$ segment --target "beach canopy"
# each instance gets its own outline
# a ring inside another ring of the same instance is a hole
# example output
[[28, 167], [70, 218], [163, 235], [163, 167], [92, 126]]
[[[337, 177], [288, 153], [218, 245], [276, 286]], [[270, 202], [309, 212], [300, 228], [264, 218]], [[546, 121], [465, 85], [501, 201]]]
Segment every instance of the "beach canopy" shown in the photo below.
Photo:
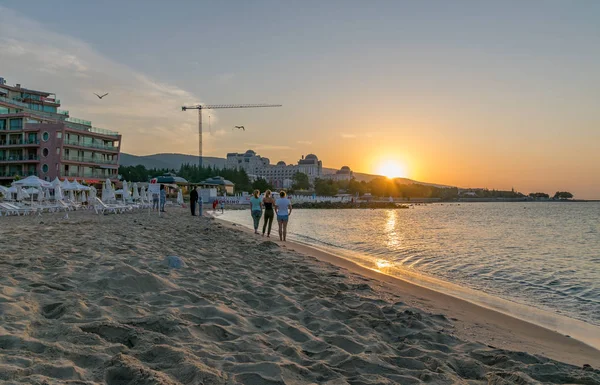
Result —
[[15, 181], [11, 184], [14, 186], [29, 187], [40, 187], [49, 188], [53, 187], [51, 183], [41, 179], [36, 176], [32, 175], [25, 178], [21, 180]]

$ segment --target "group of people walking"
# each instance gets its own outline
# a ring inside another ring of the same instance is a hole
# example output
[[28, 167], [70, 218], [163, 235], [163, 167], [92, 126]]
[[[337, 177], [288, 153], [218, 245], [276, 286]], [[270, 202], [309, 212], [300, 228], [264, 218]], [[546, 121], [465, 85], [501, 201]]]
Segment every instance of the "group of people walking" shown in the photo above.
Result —
[[[262, 236], [265, 236], [265, 232], [269, 238], [273, 220], [276, 214], [279, 230], [279, 237], [281, 241], [286, 241], [287, 227], [290, 216], [292, 212], [292, 206], [291, 202], [286, 196], [285, 191], [280, 191], [278, 199], [274, 199], [270, 190], [266, 190], [264, 198], [260, 199], [260, 190], [255, 190], [250, 200], [251, 206], [251, 214], [253, 219], [255, 234], [259, 234], [258, 230], [261, 217], [263, 217], [263, 221]], [[263, 215], [264, 208], [264, 217]]]

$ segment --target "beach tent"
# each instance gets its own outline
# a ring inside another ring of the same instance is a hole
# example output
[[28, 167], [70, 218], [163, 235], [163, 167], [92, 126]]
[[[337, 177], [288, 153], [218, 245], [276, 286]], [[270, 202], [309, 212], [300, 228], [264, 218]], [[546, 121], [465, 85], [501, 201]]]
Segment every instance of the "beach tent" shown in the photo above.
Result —
[[52, 187], [51, 183], [50, 183], [32, 175], [33, 176], [28, 176], [28, 177], [21, 180], [15, 181], [11, 184], [14, 186], [29, 187], [43, 187], [48, 188]]

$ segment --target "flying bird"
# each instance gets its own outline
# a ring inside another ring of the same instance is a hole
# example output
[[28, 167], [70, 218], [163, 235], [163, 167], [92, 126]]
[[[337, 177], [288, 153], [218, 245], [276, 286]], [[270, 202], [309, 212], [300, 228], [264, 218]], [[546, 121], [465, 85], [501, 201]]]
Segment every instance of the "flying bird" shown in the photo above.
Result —
[[101, 96], [95, 93], [93, 94], [95, 95], [100, 99], [101, 99], [109, 94], [107, 93]]
[[238, 129], [243, 129], [241, 130], [245, 131], [245, 127], [243, 126], [233, 126]]

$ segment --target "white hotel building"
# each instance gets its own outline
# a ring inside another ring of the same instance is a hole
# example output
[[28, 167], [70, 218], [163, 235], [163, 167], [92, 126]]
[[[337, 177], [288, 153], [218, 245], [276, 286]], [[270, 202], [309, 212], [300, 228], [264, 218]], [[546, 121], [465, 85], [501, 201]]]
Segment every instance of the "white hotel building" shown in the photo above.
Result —
[[253, 150], [249, 150], [244, 153], [227, 153], [226, 168], [231, 169], [244, 169], [248, 175], [262, 178], [266, 180], [276, 188], [287, 188], [291, 187], [293, 176], [298, 172], [308, 175], [310, 181], [323, 176], [322, 169], [322, 163], [315, 154], [310, 154], [300, 159], [296, 165], [288, 165], [284, 162], [280, 161], [275, 165], [271, 165], [269, 159], [256, 154]]

